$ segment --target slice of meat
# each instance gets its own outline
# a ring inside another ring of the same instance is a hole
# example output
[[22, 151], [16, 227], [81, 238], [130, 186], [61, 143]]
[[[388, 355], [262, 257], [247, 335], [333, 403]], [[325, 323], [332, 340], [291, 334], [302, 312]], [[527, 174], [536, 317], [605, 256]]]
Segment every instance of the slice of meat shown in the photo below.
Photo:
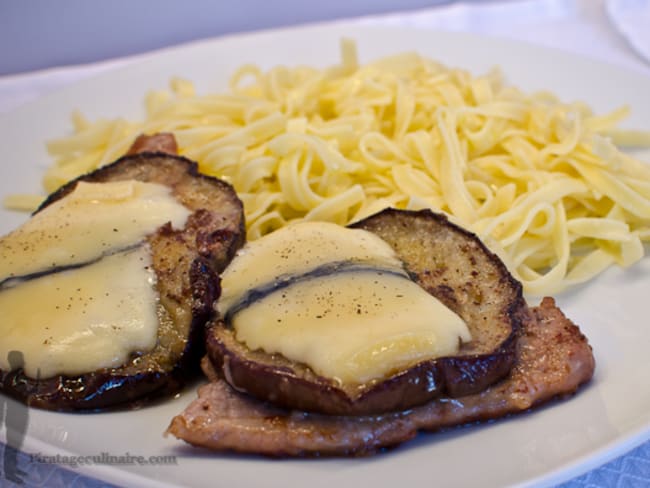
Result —
[[473, 422], [498, 418], [527, 410], [549, 400], [574, 393], [578, 387], [592, 379], [595, 366], [593, 354], [585, 336], [556, 306], [553, 299], [545, 298], [538, 307], [530, 309], [522, 328], [516, 354], [516, 364], [507, 378], [480, 393], [454, 399], [437, 399], [416, 409], [385, 415], [350, 417], [321, 415], [280, 409], [235, 391], [211, 371], [209, 360], [202, 363], [213, 381], [199, 388], [198, 397], [181, 414], [173, 418], [166, 432], [191, 444], [219, 451], [231, 451], [278, 456], [340, 455], [367, 455], [412, 439], [420, 431], [434, 431]]
[[146, 152], [162, 152], [170, 154], [178, 154], [178, 148], [175, 136], [171, 133], [157, 133], [153, 135], [148, 135], [142, 134], [137, 137], [125, 155], [131, 155]]

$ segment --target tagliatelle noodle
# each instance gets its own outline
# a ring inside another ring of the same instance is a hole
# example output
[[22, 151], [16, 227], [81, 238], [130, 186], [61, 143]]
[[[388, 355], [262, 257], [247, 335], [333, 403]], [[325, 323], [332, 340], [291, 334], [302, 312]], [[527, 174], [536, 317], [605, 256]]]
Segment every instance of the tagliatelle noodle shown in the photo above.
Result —
[[[152, 91], [145, 98], [146, 115], [142, 121], [110, 120], [89, 121], [76, 112], [73, 116], [74, 134], [48, 142], [48, 150], [56, 162], [45, 174], [44, 185], [48, 192], [69, 180], [121, 156], [139, 133], [174, 132], [181, 154], [198, 161], [202, 171], [231, 182], [244, 202], [249, 240], [257, 238], [296, 219], [326, 220], [346, 224], [389, 206], [412, 209], [428, 208], [446, 213], [454, 221], [477, 233], [504, 261], [529, 294], [549, 294], [590, 279], [614, 263], [626, 267], [643, 257], [643, 241], [650, 239], [650, 167], [619, 150], [612, 141], [620, 140], [629, 145], [650, 146], [650, 133], [617, 130], [617, 125], [627, 114], [626, 107], [605, 115], [595, 115], [584, 103], [563, 103], [550, 93], [528, 94], [505, 84], [498, 69], [477, 77], [410, 52], [359, 66], [354, 42], [342, 41], [342, 64], [326, 69], [277, 66], [265, 72], [255, 65], [243, 65], [232, 77], [229, 93], [198, 95], [188, 80], [173, 79], [170, 91]], [[34, 205], [34, 201], [17, 197], [4, 203], [15, 207]]]

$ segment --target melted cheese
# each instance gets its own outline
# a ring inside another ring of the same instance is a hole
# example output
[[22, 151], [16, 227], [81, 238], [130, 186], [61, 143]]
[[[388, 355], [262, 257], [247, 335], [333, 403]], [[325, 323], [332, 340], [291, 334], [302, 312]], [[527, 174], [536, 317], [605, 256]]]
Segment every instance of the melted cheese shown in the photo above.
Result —
[[46, 378], [58, 374], [74, 375], [124, 364], [133, 352], [145, 352], [154, 347], [157, 335], [157, 297], [153, 284], [155, 275], [152, 269], [150, 251], [144, 243], [147, 236], [169, 221], [175, 227], [183, 227], [190, 212], [173, 197], [169, 188], [163, 185], [133, 181], [105, 183], [78, 183], [74, 191], [35, 215], [21, 227], [0, 239], [0, 308], [4, 317], [0, 323], [0, 369], [9, 370], [7, 355], [10, 350], [22, 351], [25, 362], [25, 371], [28, 376]]
[[130, 352], [148, 350], [155, 345], [157, 333], [156, 296], [152, 283], [154, 278], [149, 251], [145, 245], [134, 250], [115, 254], [90, 265], [29, 280], [0, 292], [0, 308], [3, 312], [0, 330], [3, 339], [0, 343], [0, 369], [9, 369], [6, 361], [9, 350], [22, 350], [25, 363], [24, 369], [27, 376], [45, 378], [60, 374], [76, 375], [105, 367], [116, 367], [126, 363]]
[[251, 243], [240, 250], [223, 275], [222, 294], [220, 299], [221, 309], [229, 309], [247, 290], [256, 288], [272, 282], [278, 278], [302, 273], [332, 262], [349, 261], [372, 264], [381, 264], [401, 269], [401, 263], [390, 246], [377, 236], [369, 232], [358, 230], [345, 229], [336, 224], [323, 222], [303, 222], [292, 224]]
[[238, 255], [222, 276], [223, 298], [218, 301], [218, 310], [231, 321], [238, 339], [251, 349], [280, 354], [294, 361], [309, 365], [316, 373], [346, 384], [363, 384], [389, 375], [425, 360], [452, 354], [458, 351], [461, 342], [472, 339], [467, 326], [460, 317], [409, 279], [389, 245], [371, 233], [336, 226], [310, 223], [293, 225], [247, 245], [246, 250]]
[[50, 205], [36, 214], [19, 228], [0, 239], [0, 283], [7, 279], [55, 269], [59, 267], [88, 262], [138, 242], [165, 223], [170, 222], [175, 227], [182, 226], [190, 212], [170, 195], [170, 189], [163, 185], [129, 180], [103, 183], [79, 182], [72, 193]]

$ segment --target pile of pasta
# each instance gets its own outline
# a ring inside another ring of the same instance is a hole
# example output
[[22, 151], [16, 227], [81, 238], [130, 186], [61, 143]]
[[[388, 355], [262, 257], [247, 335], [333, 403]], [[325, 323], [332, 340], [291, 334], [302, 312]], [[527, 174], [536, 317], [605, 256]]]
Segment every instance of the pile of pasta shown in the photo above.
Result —
[[[327, 69], [277, 66], [265, 72], [253, 65], [244, 65], [232, 75], [229, 93], [196, 94], [192, 82], [174, 78], [169, 91], [153, 91], [146, 96], [146, 117], [138, 122], [120, 119], [89, 121], [78, 113], [73, 115], [74, 134], [49, 142], [48, 149], [55, 161], [45, 176], [44, 186], [49, 192], [72, 178], [120, 157], [139, 133], [171, 132], [177, 137], [180, 153], [198, 162], [202, 171], [230, 182], [244, 202], [249, 239], [255, 239], [298, 219], [331, 221], [344, 225], [389, 206], [408, 209], [428, 208], [448, 214], [450, 219], [478, 234], [491, 249], [499, 255], [530, 295], [550, 294], [593, 277], [612, 264], [628, 266], [644, 256], [643, 242], [650, 238], [650, 167], [619, 150], [612, 142], [618, 122], [628, 114], [625, 108], [599, 117], [582, 103], [563, 103], [549, 93], [527, 94], [505, 83], [498, 69], [478, 77], [460, 69], [452, 69], [412, 52], [360, 65], [353, 42], [343, 41], [341, 63]], [[647, 135], [637, 134], [637, 142], [648, 143]]]

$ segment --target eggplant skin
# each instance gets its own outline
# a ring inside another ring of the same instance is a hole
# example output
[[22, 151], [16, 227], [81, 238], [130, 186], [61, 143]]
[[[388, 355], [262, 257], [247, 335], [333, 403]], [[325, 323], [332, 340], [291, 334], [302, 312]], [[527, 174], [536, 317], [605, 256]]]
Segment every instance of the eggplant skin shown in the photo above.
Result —
[[115, 371], [107, 369], [72, 377], [60, 375], [46, 380], [38, 380], [28, 377], [20, 370], [4, 374], [2, 381], [3, 392], [32, 407], [61, 411], [98, 410], [113, 409], [121, 407], [133, 409], [138, 408], [153, 401], [157, 398], [170, 395], [180, 390], [184, 386], [187, 376], [181, 370], [173, 372], [148, 371], [130, 375], [119, 374]]
[[515, 363], [518, 336], [522, 321], [528, 312], [520, 283], [513, 278], [499, 258], [487, 249], [477, 236], [449, 222], [445, 216], [428, 211], [410, 211], [387, 209], [352, 225], [376, 234], [391, 245], [417, 283], [464, 319], [472, 335], [472, 341], [462, 344], [456, 356], [427, 360], [367, 385], [340, 385], [316, 374], [306, 365], [293, 362], [279, 354], [268, 354], [260, 350], [253, 351], [237, 340], [231, 326], [218, 317], [209, 323], [207, 336], [207, 355], [217, 373], [236, 390], [285, 408], [334, 415], [368, 415], [407, 410], [441, 396], [456, 398], [478, 393], [507, 376]]
[[71, 192], [79, 181], [101, 182], [133, 179], [167, 185], [172, 189], [172, 195], [192, 211], [183, 229], [173, 229], [167, 223], [147, 238], [152, 254], [153, 265], [157, 278], [156, 287], [159, 300], [158, 309], [159, 322], [157, 343], [151, 351], [133, 353], [129, 361], [120, 367], [102, 369], [75, 376], [59, 375], [44, 379], [29, 378], [21, 371], [0, 371], [0, 391], [30, 406], [59, 411], [69, 411], [137, 408], [162, 398], [172, 396], [200, 374], [200, 358], [205, 354], [205, 325], [214, 315], [213, 304], [220, 294], [219, 275], [245, 241], [245, 226], [243, 206], [232, 187], [224, 181], [199, 173], [196, 163], [183, 157], [161, 152], [145, 152], [125, 156], [113, 163], [78, 178], [60, 188], [46, 199], [37, 212]]

